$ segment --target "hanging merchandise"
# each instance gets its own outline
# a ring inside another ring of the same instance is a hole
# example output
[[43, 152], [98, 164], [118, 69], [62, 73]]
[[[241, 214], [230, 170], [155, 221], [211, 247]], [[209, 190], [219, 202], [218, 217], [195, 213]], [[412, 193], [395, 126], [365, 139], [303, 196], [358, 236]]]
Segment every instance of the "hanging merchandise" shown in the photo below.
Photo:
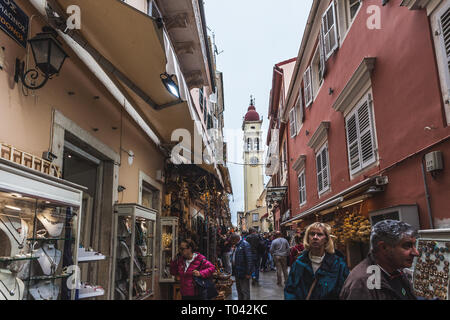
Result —
[[61, 234], [64, 227], [64, 223], [52, 217], [51, 212], [50, 210], [45, 210], [47, 211], [38, 214], [37, 217], [40, 222], [41, 222], [45, 229], [51, 237], [59, 237]]
[[52, 283], [52, 281], [42, 281], [38, 282], [34, 285], [30, 286], [29, 291], [32, 296], [35, 300], [57, 300], [58, 298], [59, 290], [59, 286], [56, 284]]
[[61, 260], [61, 251], [57, 250], [53, 244], [46, 243], [39, 249], [33, 254], [38, 257], [39, 257], [38, 261], [44, 274], [47, 275], [51, 275], [55, 274]]
[[22, 300], [24, 293], [24, 284], [21, 280], [14, 276], [14, 275], [11, 271], [4, 269], [0, 269], [0, 300]]
[[368, 243], [370, 239], [371, 225], [369, 220], [356, 212], [352, 213], [346, 212], [345, 214], [337, 219], [333, 227], [332, 232], [337, 238], [337, 242], [341, 244], [345, 244], [349, 241], [361, 242]]
[[28, 233], [28, 226], [26, 222], [22, 219], [9, 216], [4, 207], [3, 211], [5, 214], [0, 215], [0, 229], [4, 231], [6, 236], [10, 239], [11, 250], [10, 255], [14, 256], [20, 253], [24, 249], [26, 245], [26, 241]]

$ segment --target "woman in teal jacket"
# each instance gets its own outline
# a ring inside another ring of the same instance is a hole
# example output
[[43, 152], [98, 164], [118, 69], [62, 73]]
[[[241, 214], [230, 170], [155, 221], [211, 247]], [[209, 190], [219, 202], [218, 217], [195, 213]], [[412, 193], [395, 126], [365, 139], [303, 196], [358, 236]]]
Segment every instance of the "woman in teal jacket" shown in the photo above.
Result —
[[330, 232], [331, 228], [327, 224], [316, 222], [309, 226], [305, 232], [304, 243], [305, 250], [292, 265], [284, 291], [285, 300], [327, 300], [338, 299], [340, 292], [349, 273], [348, 267], [343, 259], [335, 254], [333, 241]]

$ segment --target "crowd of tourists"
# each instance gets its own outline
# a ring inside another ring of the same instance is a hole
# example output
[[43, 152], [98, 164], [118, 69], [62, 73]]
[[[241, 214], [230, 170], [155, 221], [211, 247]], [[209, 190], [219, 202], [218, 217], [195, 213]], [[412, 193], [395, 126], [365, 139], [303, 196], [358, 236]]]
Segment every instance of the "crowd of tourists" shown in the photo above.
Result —
[[[324, 300], [337, 299], [350, 300], [354, 299], [389, 300], [417, 300], [410, 282], [402, 270], [411, 267], [414, 259], [418, 254], [416, 247], [417, 231], [407, 223], [394, 220], [385, 220], [379, 222], [372, 227], [370, 241], [370, 251], [367, 257], [349, 272], [344, 254], [335, 248], [330, 226], [325, 223], [317, 222], [310, 225], [300, 234], [295, 235], [292, 239], [287, 239], [280, 231], [261, 234], [250, 228], [249, 232], [235, 233], [230, 231], [220, 236], [218, 248], [221, 263], [225, 272], [233, 275], [239, 300], [251, 300], [251, 284], [258, 287], [260, 272], [277, 272], [277, 285], [284, 287], [284, 299], [289, 300]], [[203, 256], [193, 251], [193, 244], [189, 241], [183, 241], [180, 246], [179, 259], [172, 262], [172, 273], [181, 277], [183, 299], [199, 299], [194, 283], [193, 278], [198, 277], [208, 278], [214, 271], [214, 266]]]

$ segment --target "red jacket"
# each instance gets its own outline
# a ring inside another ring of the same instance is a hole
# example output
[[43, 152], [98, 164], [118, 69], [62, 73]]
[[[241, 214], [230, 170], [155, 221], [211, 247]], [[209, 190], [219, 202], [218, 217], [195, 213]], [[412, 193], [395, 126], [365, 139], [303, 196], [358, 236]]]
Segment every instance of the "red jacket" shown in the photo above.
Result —
[[172, 261], [170, 267], [170, 273], [175, 276], [180, 276], [180, 291], [182, 296], [196, 296], [199, 294], [197, 293], [193, 277], [193, 271], [198, 270], [203, 278], [211, 277], [215, 270], [215, 266], [199, 253], [197, 255], [193, 262], [192, 261], [185, 273], [185, 260], [181, 255], [179, 258]]

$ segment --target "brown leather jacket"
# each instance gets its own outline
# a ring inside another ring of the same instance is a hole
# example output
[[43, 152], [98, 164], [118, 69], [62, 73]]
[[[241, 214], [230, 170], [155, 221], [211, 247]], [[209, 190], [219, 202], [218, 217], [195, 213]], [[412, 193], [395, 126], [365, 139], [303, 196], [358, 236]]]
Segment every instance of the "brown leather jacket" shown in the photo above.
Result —
[[[376, 264], [372, 254], [369, 254], [369, 256], [355, 267], [350, 273], [344, 284], [342, 291], [341, 289], [340, 298], [342, 300], [398, 300], [405, 299], [405, 297], [401, 297], [399, 293], [391, 286], [389, 276], [382, 271], [381, 272], [381, 276], [380, 289], [369, 289], [367, 283], [368, 278], [373, 274], [367, 272], [368, 267]], [[405, 288], [408, 299], [415, 300], [417, 299], [409, 281], [403, 274], [401, 280]]]

